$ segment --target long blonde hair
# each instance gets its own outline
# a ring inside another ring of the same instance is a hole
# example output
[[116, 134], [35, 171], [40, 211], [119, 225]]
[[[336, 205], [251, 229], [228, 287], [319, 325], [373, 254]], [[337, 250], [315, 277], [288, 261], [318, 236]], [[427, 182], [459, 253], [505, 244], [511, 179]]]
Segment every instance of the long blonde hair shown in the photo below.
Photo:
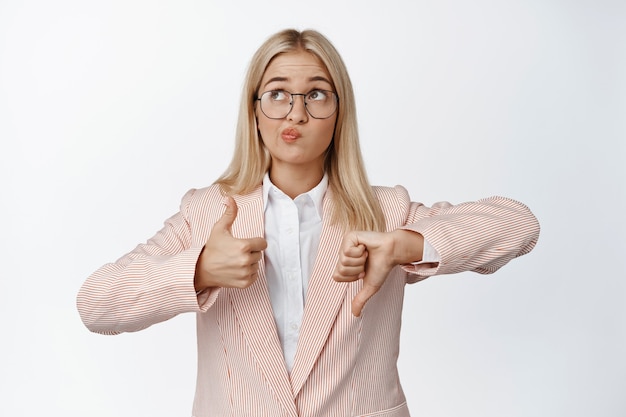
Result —
[[318, 32], [313, 30], [298, 31], [293, 29], [287, 29], [273, 35], [264, 42], [254, 55], [248, 69], [243, 88], [237, 125], [235, 149], [231, 163], [225, 172], [216, 182], [226, 194], [247, 194], [260, 185], [265, 174], [270, 168], [271, 156], [260, 139], [256, 123], [255, 108], [255, 100], [265, 70], [274, 57], [282, 53], [304, 50], [314, 54], [325, 65], [339, 99], [339, 107], [333, 139], [327, 152], [324, 167], [329, 179], [329, 188], [332, 192], [334, 203], [332, 221], [357, 230], [385, 231], [385, 220], [381, 207], [368, 181], [359, 144], [355, 102], [352, 86], [346, 67], [341, 57], [330, 41]]

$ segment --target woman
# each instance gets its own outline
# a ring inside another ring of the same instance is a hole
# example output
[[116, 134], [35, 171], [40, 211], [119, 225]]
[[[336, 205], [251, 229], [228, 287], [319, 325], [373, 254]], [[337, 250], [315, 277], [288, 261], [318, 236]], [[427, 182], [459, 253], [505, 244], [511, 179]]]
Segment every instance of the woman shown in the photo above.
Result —
[[404, 188], [371, 187], [367, 181], [358, 141], [353, 91], [346, 69], [336, 49], [318, 32], [287, 30], [270, 37], [254, 55], [245, 82], [237, 130], [235, 155], [226, 173], [208, 188], [189, 191], [182, 199], [181, 208], [154, 237], [114, 263], [103, 266], [86, 280], [78, 295], [78, 309], [88, 329], [105, 334], [136, 331], [184, 312], [196, 312], [198, 325], [198, 376], [193, 416], [409, 416], [396, 367], [404, 286], [433, 275], [470, 271], [492, 273], [512, 259], [529, 252], [538, 240], [539, 225], [526, 206], [509, 199], [496, 197], [454, 206], [442, 202], [431, 208], [412, 202]]

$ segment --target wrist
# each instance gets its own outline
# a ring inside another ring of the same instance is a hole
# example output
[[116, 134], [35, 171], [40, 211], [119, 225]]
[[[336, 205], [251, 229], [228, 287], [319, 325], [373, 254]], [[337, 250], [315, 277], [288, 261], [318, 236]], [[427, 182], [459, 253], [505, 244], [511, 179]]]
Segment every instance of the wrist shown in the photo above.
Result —
[[401, 265], [422, 261], [424, 242], [424, 238], [420, 233], [404, 229], [397, 229], [392, 232], [394, 239], [394, 262]]
[[206, 278], [206, 273], [202, 266], [203, 262], [203, 255], [205, 251], [205, 247], [203, 247], [199, 254], [198, 258], [196, 262], [195, 270], [194, 275], [194, 287], [197, 294], [198, 294], [205, 290], [208, 286], [206, 283], [207, 279]]

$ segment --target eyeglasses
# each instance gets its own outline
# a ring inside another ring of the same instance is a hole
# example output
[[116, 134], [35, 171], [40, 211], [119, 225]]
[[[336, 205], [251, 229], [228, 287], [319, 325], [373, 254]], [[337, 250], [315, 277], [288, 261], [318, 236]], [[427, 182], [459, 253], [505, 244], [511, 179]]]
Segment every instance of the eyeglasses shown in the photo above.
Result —
[[260, 103], [261, 110], [265, 116], [271, 119], [282, 119], [288, 116], [293, 108], [294, 96], [302, 96], [306, 110], [310, 116], [316, 119], [325, 119], [331, 117], [337, 109], [339, 99], [336, 93], [331, 91], [316, 89], [305, 94], [301, 93], [291, 93], [284, 90], [273, 90], [264, 92], [257, 99]]

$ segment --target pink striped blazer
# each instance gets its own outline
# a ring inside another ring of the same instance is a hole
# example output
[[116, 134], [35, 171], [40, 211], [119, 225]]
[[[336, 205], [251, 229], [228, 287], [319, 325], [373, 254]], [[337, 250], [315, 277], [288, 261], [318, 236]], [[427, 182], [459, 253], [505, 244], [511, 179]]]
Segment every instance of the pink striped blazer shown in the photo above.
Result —
[[[398, 353], [404, 286], [433, 275], [470, 271], [492, 273], [512, 259], [529, 252], [535, 245], [539, 232], [537, 220], [525, 206], [513, 200], [497, 197], [456, 205], [439, 203], [430, 208], [411, 200], [403, 187], [374, 188], [384, 210], [388, 231], [403, 227], [421, 233], [441, 255], [439, 266], [404, 266], [394, 268], [380, 291], [367, 303], [361, 317], [351, 315], [351, 301], [360, 288], [362, 282], [338, 283], [331, 279], [343, 234], [341, 229], [328, 221], [333, 201], [330, 190], [324, 198], [324, 220], [317, 259], [311, 276], [293, 370], [287, 373], [275, 326], [262, 261], [258, 280], [247, 289], [216, 288], [196, 296], [193, 281], [196, 261], [213, 225], [223, 213], [222, 196], [215, 185], [204, 189], [190, 191], [183, 197], [180, 212], [171, 217], [154, 237], [114, 263], [105, 265], [88, 278], [79, 291], [77, 303], [82, 320], [91, 331], [108, 334], [140, 330], [181, 313], [195, 312], [197, 316], [198, 372], [193, 412], [194, 417], [225, 416], [308, 416], [354, 416], [407, 417], [409, 413], [396, 368]], [[232, 228], [233, 236], [242, 238], [264, 236], [264, 217], [262, 196], [260, 187], [250, 194], [234, 197], [240, 210]]]

